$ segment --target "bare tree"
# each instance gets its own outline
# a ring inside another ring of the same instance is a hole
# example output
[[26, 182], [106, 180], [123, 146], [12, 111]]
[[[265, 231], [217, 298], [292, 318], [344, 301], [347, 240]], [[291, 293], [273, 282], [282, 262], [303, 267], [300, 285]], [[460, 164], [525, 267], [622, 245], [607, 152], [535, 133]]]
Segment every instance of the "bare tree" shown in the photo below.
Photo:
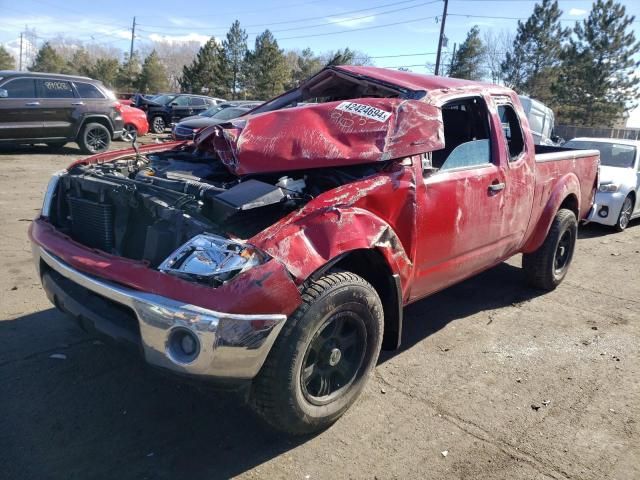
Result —
[[496, 31], [490, 30], [486, 30], [483, 36], [483, 42], [485, 46], [485, 54], [484, 56], [485, 70], [491, 82], [499, 84], [503, 83], [503, 75], [501, 65], [504, 60], [506, 53], [511, 46], [514, 38], [513, 33], [507, 30]]
[[192, 62], [201, 46], [199, 42], [195, 41], [162, 41], [145, 42], [139, 46], [139, 54], [143, 57], [147, 57], [151, 52], [155, 50], [160, 61], [167, 71], [169, 86], [170, 90], [175, 91], [180, 90], [180, 85], [179, 80], [182, 74], [183, 66], [188, 65]]

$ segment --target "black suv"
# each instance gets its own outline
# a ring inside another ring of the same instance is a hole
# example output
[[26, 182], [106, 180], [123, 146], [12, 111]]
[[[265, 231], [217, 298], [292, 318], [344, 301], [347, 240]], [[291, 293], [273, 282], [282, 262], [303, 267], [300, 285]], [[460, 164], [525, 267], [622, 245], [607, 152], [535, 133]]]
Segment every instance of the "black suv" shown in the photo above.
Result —
[[199, 114], [213, 106], [226, 101], [222, 99], [199, 95], [185, 94], [166, 93], [153, 96], [145, 96], [137, 95], [133, 102], [134, 106], [145, 111], [149, 122], [150, 128], [153, 133], [159, 134], [164, 132], [165, 128], [180, 121], [183, 118]]
[[10, 143], [25, 144], [44, 143], [52, 147], [61, 147], [71, 141], [76, 141], [84, 153], [93, 154], [107, 150], [112, 140], [120, 137], [123, 129], [123, 122], [120, 110], [121, 106], [116, 100], [114, 94], [100, 82], [86, 77], [31, 72], [9, 71], [0, 71], [0, 143]]

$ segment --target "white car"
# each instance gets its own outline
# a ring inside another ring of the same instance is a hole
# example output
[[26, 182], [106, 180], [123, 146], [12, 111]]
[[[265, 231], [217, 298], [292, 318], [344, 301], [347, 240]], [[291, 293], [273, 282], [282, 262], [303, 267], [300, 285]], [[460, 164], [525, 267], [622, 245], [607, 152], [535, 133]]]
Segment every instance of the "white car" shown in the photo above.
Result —
[[575, 138], [564, 144], [563, 147], [581, 149], [596, 149], [600, 151], [601, 157], [601, 162], [599, 174], [599, 184], [593, 208], [588, 220], [613, 227], [619, 231], [623, 231], [628, 225], [630, 220], [640, 216], [640, 141], [608, 138]]

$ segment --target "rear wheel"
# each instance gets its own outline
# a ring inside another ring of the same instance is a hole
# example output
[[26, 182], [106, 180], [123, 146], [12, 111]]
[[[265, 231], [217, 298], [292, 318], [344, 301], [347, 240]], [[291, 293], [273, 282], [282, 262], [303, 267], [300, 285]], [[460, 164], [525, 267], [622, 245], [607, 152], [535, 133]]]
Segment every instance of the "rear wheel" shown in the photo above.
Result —
[[529, 283], [534, 287], [546, 290], [553, 290], [560, 284], [566, 275], [572, 260], [577, 236], [577, 220], [574, 212], [567, 209], [560, 209], [555, 217], [548, 234], [544, 242], [536, 251], [523, 255], [523, 267]]
[[111, 142], [111, 133], [104, 125], [97, 123], [89, 123], [83, 127], [78, 139], [78, 143], [83, 153], [90, 154], [99, 153], [108, 150]]
[[314, 432], [327, 427], [339, 418], [357, 399], [375, 365], [380, 350], [383, 330], [383, 311], [380, 299], [374, 288], [362, 278], [349, 272], [336, 272], [324, 276], [308, 285], [302, 294], [303, 304], [287, 321], [253, 386], [251, 403], [255, 411], [271, 426], [291, 434], [302, 434]]
[[163, 133], [166, 127], [166, 123], [163, 117], [161, 116], [155, 116], [152, 120], [151, 128], [154, 134], [159, 134]]
[[634, 204], [633, 199], [630, 195], [625, 198], [622, 206], [617, 222], [615, 226], [616, 231], [621, 232], [625, 230], [629, 224], [633, 210]]
[[126, 142], [130, 142], [135, 138], [138, 136], [138, 131], [136, 127], [132, 124], [126, 124], [124, 127], [121, 137], [122, 140]]

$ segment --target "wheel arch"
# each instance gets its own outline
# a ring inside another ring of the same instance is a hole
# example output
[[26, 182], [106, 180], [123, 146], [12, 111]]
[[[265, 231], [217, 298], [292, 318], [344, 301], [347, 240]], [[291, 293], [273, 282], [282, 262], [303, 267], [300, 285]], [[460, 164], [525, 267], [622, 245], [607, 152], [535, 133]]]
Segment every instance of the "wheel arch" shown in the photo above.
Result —
[[87, 124], [92, 123], [97, 123], [101, 124], [107, 128], [111, 136], [113, 136], [114, 129], [112, 124], [110, 120], [107, 116], [99, 115], [91, 115], [84, 117], [81, 123], [77, 132], [76, 137], [80, 135]]
[[402, 334], [403, 308], [402, 286], [400, 276], [393, 272], [382, 252], [375, 248], [366, 249], [362, 248], [342, 253], [328, 262], [310, 275], [309, 279], [315, 280], [332, 269], [345, 270], [360, 276], [372, 285], [380, 297], [383, 306], [384, 318], [384, 327], [382, 349], [387, 350], [395, 350], [400, 346]]

